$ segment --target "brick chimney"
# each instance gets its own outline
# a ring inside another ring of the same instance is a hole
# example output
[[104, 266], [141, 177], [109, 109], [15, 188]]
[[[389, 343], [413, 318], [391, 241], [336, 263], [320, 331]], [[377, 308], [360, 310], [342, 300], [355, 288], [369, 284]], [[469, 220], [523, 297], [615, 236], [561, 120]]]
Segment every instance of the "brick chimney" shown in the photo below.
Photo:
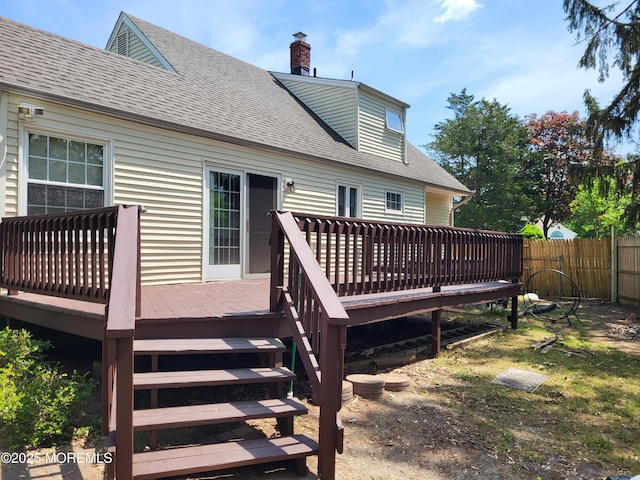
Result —
[[306, 34], [299, 32], [293, 35], [296, 39], [290, 46], [290, 60], [291, 74], [298, 75], [309, 76], [310, 68], [310, 54], [311, 46], [306, 41]]

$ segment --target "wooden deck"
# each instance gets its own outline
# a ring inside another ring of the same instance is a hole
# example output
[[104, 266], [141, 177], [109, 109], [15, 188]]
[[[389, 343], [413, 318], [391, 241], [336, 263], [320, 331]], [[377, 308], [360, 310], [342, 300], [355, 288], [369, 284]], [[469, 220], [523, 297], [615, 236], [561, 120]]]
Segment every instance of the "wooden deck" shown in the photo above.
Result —
[[[232, 320], [247, 319], [251, 317], [259, 318], [272, 315], [269, 311], [269, 279], [253, 279], [217, 282], [142, 286], [141, 314], [138, 323], [148, 328], [153, 322], [159, 325], [181, 321], [188, 323], [200, 323], [206, 320]], [[102, 339], [105, 305], [103, 304], [30, 293], [22, 293], [10, 296], [4, 291], [0, 296], [0, 315], [98, 340]], [[137, 332], [138, 339], [141, 332]]]
[[[518, 279], [522, 274], [522, 235], [425, 225], [415, 225], [272, 211], [271, 279], [141, 287], [140, 207], [120, 206], [64, 214], [4, 219], [0, 224], [2, 245], [0, 285], [16, 295], [0, 295], [0, 315], [103, 341], [103, 430], [110, 435], [110, 451], [117, 452], [117, 460], [108, 477], [143, 478], [224, 468], [210, 463], [211, 454], [219, 451], [209, 445], [201, 456], [198, 449], [182, 448], [172, 451], [181, 467], [170, 468], [158, 461], [155, 452], [142, 454], [154, 468], [144, 472], [139, 467], [142, 457], [134, 452], [134, 388], [150, 391], [150, 408], [158, 409], [157, 390], [198, 385], [266, 382], [271, 399], [285, 399], [283, 386], [291, 377], [283, 367], [281, 347], [275, 352], [264, 352], [251, 342], [251, 364], [225, 370], [191, 370], [187, 363], [177, 372], [159, 371], [159, 356], [199, 353], [227, 354], [231, 344], [244, 352], [249, 347], [239, 339], [250, 337], [260, 344], [280, 344], [280, 337], [293, 337], [320, 408], [317, 445], [293, 434], [292, 411], [277, 422], [287, 451], [263, 441], [255, 445], [267, 455], [240, 452], [230, 466], [258, 462], [267, 463], [282, 456], [295, 459], [300, 471], [304, 471], [304, 458], [317, 453], [320, 476], [329, 480], [335, 479], [335, 454], [343, 452], [344, 432], [339, 414], [348, 326], [387, 321], [415, 313], [431, 312], [432, 354], [437, 356], [440, 349], [440, 314], [443, 308], [484, 302], [511, 297], [511, 326], [517, 328]], [[189, 412], [189, 422], [219, 422], [197, 408]], [[143, 354], [150, 357], [151, 372], [136, 370], [135, 357]], [[163, 429], [166, 415], [158, 414], [153, 424]], [[155, 432], [151, 431], [151, 445], [155, 446]], [[303, 449], [288, 451], [289, 444]]]
[[[252, 279], [215, 282], [142, 286], [141, 314], [137, 322], [136, 338], [188, 338], [195, 329], [201, 334], [207, 322], [216, 322], [218, 329], [226, 321], [236, 322], [245, 321], [253, 330], [252, 334], [284, 336], [282, 331], [273, 332], [273, 321], [269, 325], [269, 331], [256, 333], [260, 328], [253, 324], [267, 317], [273, 318], [281, 315], [269, 311], [269, 279]], [[517, 294], [520, 284], [487, 282], [479, 284], [446, 286], [441, 293], [433, 293], [431, 288], [413, 289], [402, 291], [340, 297], [340, 301], [351, 317], [350, 325], [360, 325], [415, 313], [415, 304], [403, 313], [403, 304], [409, 305], [409, 301], [421, 297], [425, 302], [417, 310], [428, 311], [450, 306], [485, 302], [496, 298], [496, 290], [502, 291], [505, 298]], [[103, 304], [30, 293], [8, 296], [5, 291], [0, 297], [0, 315], [98, 340], [102, 339], [105, 308]], [[176, 331], [176, 322], [182, 327]]]
[[183, 284], [148, 286], [142, 286], [142, 305], [141, 320], [200, 318], [219, 318], [243, 315], [252, 315], [269, 312], [269, 279], [260, 279], [225, 281], [196, 284]]

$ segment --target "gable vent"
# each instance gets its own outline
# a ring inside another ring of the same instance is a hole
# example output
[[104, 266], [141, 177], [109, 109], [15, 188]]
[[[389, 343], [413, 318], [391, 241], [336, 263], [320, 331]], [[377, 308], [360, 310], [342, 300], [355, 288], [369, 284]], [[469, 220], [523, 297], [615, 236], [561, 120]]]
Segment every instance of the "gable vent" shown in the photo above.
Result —
[[129, 52], [129, 32], [127, 31], [118, 35], [117, 40], [117, 53], [124, 56], [128, 56]]

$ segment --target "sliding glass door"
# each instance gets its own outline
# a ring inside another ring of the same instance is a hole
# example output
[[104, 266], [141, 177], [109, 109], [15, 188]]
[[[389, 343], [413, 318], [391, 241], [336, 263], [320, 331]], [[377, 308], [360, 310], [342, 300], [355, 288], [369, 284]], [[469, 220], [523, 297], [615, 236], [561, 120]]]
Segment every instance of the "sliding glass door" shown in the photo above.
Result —
[[267, 275], [270, 269], [270, 246], [271, 220], [267, 212], [277, 208], [278, 196], [278, 181], [277, 177], [251, 173], [229, 171], [208, 167], [205, 172], [206, 179], [205, 212], [205, 223], [207, 230], [205, 234], [205, 280], [212, 280], [241, 278], [247, 275]]

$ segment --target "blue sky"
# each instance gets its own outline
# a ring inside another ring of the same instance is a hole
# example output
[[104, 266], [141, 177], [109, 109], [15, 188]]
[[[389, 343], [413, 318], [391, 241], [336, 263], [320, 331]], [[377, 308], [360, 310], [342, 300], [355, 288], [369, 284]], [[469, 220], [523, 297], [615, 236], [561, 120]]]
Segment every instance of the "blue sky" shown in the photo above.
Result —
[[621, 87], [621, 76], [615, 71], [605, 83], [597, 83], [597, 71], [578, 70], [577, 64], [584, 48], [567, 29], [561, 0], [355, 0], [180, 0], [113, 0], [108, 2], [87, 0], [1, 0], [0, 15], [101, 48], [105, 46], [121, 10], [267, 70], [289, 72], [289, 45], [297, 31], [304, 31], [311, 46], [311, 65], [321, 77], [350, 79], [352, 70], [355, 79], [408, 103], [407, 134], [412, 143], [419, 145], [430, 142], [434, 125], [452, 116], [446, 106], [449, 93], [458, 93], [464, 88], [477, 98], [496, 99], [521, 118], [532, 113], [540, 115], [550, 110], [586, 113], [581, 97], [587, 87], [605, 105]]

